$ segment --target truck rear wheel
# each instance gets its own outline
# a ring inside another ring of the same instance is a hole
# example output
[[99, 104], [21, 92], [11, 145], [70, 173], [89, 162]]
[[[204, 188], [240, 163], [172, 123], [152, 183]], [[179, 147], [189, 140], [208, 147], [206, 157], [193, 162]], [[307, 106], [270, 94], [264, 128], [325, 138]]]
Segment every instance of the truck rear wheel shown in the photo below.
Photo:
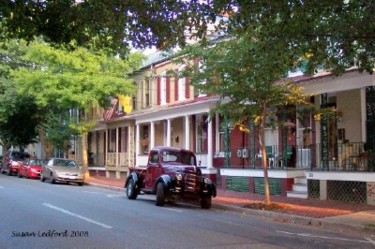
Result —
[[202, 197], [201, 202], [201, 208], [204, 209], [209, 209], [211, 208], [212, 198], [211, 196], [204, 196], [206, 197]]
[[160, 182], [157, 184], [156, 201], [155, 205], [158, 206], [163, 206], [165, 201], [165, 194], [164, 187], [162, 182]]
[[132, 199], [132, 200], [136, 199], [138, 194], [136, 190], [136, 186], [134, 181], [133, 179], [129, 179], [126, 189], [126, 194], [128, 199]]

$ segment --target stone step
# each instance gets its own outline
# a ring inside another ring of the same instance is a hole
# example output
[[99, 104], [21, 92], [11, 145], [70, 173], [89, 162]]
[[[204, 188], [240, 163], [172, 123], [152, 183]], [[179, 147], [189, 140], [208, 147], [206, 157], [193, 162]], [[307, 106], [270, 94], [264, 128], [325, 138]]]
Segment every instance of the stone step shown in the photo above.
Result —
[[294, 183], [297, 184], [303, 184], [307, 185], [307, 181], [306, 177], [298, 177], [294, 178]]
[[308, 193], [303, 191], [287, 191], [287, 197], [299, 198], [304, 199], [308, 199]]
[[306, 184], [293, 184], [292, 189], [293, 191], [302, 192], [306, 192], [306, 193], [308, 192], [308, 188]]

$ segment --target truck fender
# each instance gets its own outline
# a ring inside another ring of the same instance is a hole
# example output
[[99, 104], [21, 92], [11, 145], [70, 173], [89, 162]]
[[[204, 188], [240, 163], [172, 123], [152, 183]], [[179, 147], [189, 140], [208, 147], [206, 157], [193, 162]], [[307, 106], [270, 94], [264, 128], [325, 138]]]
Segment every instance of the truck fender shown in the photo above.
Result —
[[127, 178], [125, 183], [124, 188], [126, 188], [128, 183], [130, 179], [134, 179], [133, 180], [136, 184], [138, 181], [138, 174], [134, 172], [132, 172]]
[[170, 176], [168, 175], [161, 175], [155, 182], [154, 190], [156, 193], [156, 188], [158, 183], [162, 182], [165, 190], [169, 190], [172, 180]]
[[[216, 195], [217, 193], [215, 184], [210, 180], [212, 179], [207, 178], [203, 178], [201, 185], [202, 194], [209, 196], [216, 197]], [[205, 191], [205, 193], [202, 192]]]

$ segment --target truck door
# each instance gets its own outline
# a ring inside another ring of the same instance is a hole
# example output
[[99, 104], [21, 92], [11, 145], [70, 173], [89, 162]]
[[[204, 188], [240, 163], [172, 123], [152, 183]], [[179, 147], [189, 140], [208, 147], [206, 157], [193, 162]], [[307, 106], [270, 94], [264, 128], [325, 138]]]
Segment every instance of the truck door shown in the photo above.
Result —
[[157, 151], [151, 151], [149, 155], [149, 158], [146, 172], [145, 183], [145, 188], [148, 189], [152, 189], [154, 186], [155, 181], [163, 172], [163, 170], [160, 164], [160, 160], [159, 155]]

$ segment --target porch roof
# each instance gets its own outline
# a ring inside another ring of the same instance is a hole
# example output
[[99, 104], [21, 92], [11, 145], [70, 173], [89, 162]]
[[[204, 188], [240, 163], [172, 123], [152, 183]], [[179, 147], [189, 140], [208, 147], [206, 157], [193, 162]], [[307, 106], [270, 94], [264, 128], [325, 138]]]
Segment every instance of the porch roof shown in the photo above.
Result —
[[293, 82], [303, 87], [306, 94], [317, 94], [338, 92], [363, 88], [369, 86], [375, 86], [375, 75], [364, 72], [359, 72], [359, 70], [355, 68], [347, 70], [342, 76], [336, 76], [330, 72], [323, 72], [317, 75], [313, 76], [298, 76], [290, 78]]
[[216, 103], [220, 98], [217, 96], [207, 96], [203, 97], [200, 97], [193, 100], [177, 103], [170, 105], [161, 106], [151, 110], [144, 112], [131, 114], [128, 116], [135, 120], [136, 124], [165, 119], [169, 119], [202, 113], [208, 112]]

